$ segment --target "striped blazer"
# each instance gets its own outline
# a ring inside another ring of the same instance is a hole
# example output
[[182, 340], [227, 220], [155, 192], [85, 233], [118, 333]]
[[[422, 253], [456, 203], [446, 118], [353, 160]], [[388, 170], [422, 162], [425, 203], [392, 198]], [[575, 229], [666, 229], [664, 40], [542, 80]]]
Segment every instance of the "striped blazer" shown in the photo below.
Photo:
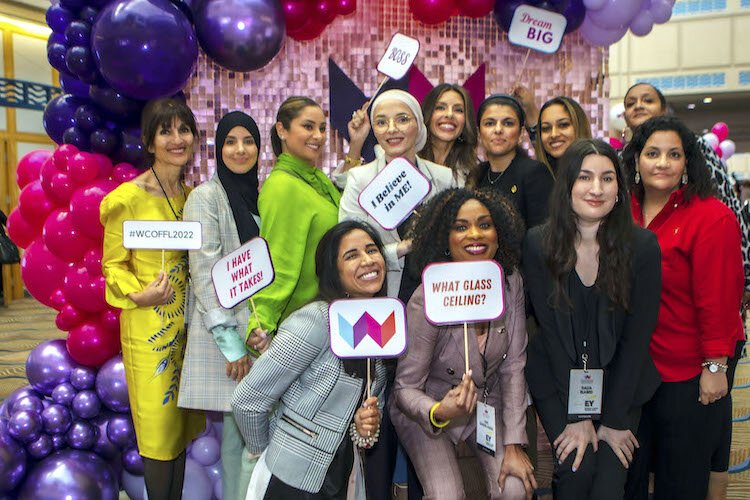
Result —
[[190, 274], [192, 282], [188, 301], [190, 317], [186, 351], [183, 363], [178, 401], [180, 407], [226, 412], [231, 411], [230, 400], [237, 383], [226, 376], [226, 360], [216, 344], [211, 329], [219, 325], [230, 326], [235, 325], [243, 341], [249, 317], [247, 300], [228, 310], [223, 308], [218, 302], [211, 277], [211, 271], [215, 262], [240, 246], [235, 220], [225, 190], [215, 174], [210, 180], [194, 189], [185, 204], [183, 219], [202, 223], [202, 249], [189, 251]]
[[[233, 395], [232, 403], [235, 419], [245, 440], [247, 449], [252, 453], [260, 453], [266, 449], [265, 461], [272, 474], [288, 485], [312, 493], [319, 491], [335, 454], [343, 439], [349, 439], [348, 429], [363, 395], [364, 384], [362, 379], [352, 377], [345, 372], [341, 360], [334, 355], [330, 348], [328, 320], [328, 303], [316, 300], [291, 314], [280, 326], [268, 350], [258, 359], [250, 373], [238, 386]], [[378, 360], [375, 365], [372, 393], [377, 396], [384, 388], [386, 375], [384, 365]], [[268, 413], [275, 409], [270, 419]]]

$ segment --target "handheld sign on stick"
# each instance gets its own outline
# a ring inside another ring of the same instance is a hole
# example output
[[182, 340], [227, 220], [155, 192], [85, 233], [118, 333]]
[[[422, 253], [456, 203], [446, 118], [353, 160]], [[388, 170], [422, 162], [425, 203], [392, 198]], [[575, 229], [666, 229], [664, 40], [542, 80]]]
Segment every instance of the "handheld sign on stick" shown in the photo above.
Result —
[[489, 260], [468, 262], [457, 262], [430, 264], [424, 270], [422, 276], [425, 300], [425, 316], [432, 323], [438, 325], [451, 325], [463, 323], [464, 331], [465, 370], [468, 373], [468, 323], [472, 322], [491, 321], [499, 318], [505, 312], [504, 295], [504, 281], [502, 268], [497, 262]]
[[329, 305], [329, 324], [330, 342], [332, 351], [338, 358], [367, 358], [367, 398], [371, 396], [370, 358], [387, 358], [398, 357], [405, 351], [407, 344], [405, 308], [402, 302], [394, 298], [381, 298], [336, 300]]
[[567, 24], [567, 19], [562, 14], [526, 5], [521, 5], [515, 9], [514, 14], [508, 34], [508, 38], [511, 43], [546, 53], [554, 53], [559, 49]]
[[381, 82], [371, 97], [371, 102], [377, 97], [381, 89], [389, 79], [399, 80], [404, 77], [412, 65], [419, 51], [420, 45], [418, 40], [407, 36], [401, 33], [395, 33], [392, 38], [388, 46], [377, 67], [378, 71], [386, 76]]

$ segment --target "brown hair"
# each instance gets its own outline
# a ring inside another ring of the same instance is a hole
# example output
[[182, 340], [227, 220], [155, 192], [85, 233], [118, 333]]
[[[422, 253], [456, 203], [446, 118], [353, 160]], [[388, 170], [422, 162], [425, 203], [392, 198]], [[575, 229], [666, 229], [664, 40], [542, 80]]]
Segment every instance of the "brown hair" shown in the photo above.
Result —
[[[302, 96], [293, 96], [286, 99], [281, 105], [276, 116], [276, 122], [281, 124], [287, 131], [290, 127], [292, 120], [296, 118], [304, 108], [311, 106], [320, 108], [320, 105], [311, 98]], [[275, 126], [272, 126], [270, 135], [273, 152], [277, 157], [282, 154], [282, 143]]]
[[554, 105], [561, 105], [565, 110], [569, 116], [575, 131], [576, 139], [592, 139], [590, 122], [585, 112], [578, 102], [573, 99], [566, 96], [559, 96], [547, 101], [541, 108], [539, 114], [539, 124], [534, 143], [534, 147], [537, 158], [547, 167], [554, 176], [556, 169], [552, 167], [557, 161], [549, 155], [545, 150], [542, 143], [541, 122], [541, 116], [546, 109]]
[[163, 97], [149, 101], [144, 108], [141, 115], [141, 139], [145, 147], [145, 151], [148, 158], [147, 165], [152, 166], [155, 160], [154, 154], [148, 150], [153, 147], [157, 133], [162, 129], [169, 129], [172, 125], [175, 119], [177, 119], [186, 124], [195, 138], [199, 136], [194, 115], [186, 103], [179, 99], [167, 97]]

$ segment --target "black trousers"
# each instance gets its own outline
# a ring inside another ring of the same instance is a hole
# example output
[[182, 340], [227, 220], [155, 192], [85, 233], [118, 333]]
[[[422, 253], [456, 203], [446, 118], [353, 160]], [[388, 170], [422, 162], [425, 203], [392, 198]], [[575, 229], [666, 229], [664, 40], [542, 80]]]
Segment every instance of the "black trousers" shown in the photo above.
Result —
[[[615, 500], [624, 498], [624, 490], [627, 477], [627, 471], [607, 443], [600, 441], [596, 453], [590, 444], [579, 467], [574, 473], [571, 466], [575, 460], [575, 452], [571, 453], [564, 462], [560, 463], [553, 456], [554, 467], [552, 485], [553, 495], [556, 500]], [[564, 430], [568, 423], [567, 410], [557, 397], [533, 401], [551, 445]], [[640, 410], [634, 410], [628, 416], [629, 426], [632, 432], [636, 431], [640, 414]]]

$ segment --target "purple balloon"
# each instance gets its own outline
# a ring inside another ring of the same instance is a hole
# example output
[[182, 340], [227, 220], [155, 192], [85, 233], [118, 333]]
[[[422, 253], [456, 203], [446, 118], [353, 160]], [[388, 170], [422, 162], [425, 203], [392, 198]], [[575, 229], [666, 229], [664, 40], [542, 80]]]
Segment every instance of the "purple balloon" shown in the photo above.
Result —
[[9, 413], [0, 415], [2, 417], [9, 417], [10, 410], [17, 400], [29, 396], [33, 396], [41, 399], [42, 395], [38, 392], [33, 389], [30, 385], [28, 385], [17, 389], [8, 396], [3, 403], [3, 405], [7, 405], [6, 407]]
[[76, 12], [80, 10], [86, 3], [86, 0], [59, 0], [59, 4], [64, 7], [71, 11]]
[[653, 28], [653, 19], [650, 12], [647, 10], [643, 10], [638, 13], [631, 23], [630, 26], [630, 31], [636, 36], [645, 36], [651, 32]]
[[66, 432], [70, 427], [72, 420], [70, 412], [66, 407], [59, 404], [53, 404], [42, 411], [42, 418], [45, 432], [52, 434], [61, 434]]
[[139, 119], [142, 108], [145, 103], [126, 97], [121, 93], [109, 87], [91, 85], [89, 96], [93, 102], [109, 113], [119, 118], [132, 118]]
[[83, 390], [78, 393], [73, 400], [71, 407], [74, 415], [83, 419], [89, 419], [98, 415], [101, 409], [101, 403], [95, 391], [91, 390]]
[[591, 20], [588, 13], [580, 29], [580, 32], [584, 39], [592, 45], [606, 47], [616, 42], [622, 38], [627, 31], [627, 27], [616, 30], [612, 30], [601, 28], [595, 24]]
[[509, 31], [513, 16], [516, 8], [523, 4], [535, 5], [539, 2], [520, 0], [508, 0], [504, 2], [499, 1], [495, 2], [495, 6], [493, 12], [496, 21], [503, 31]]
[[69, 46], [77, 45], [86, 47], [89, 46], [91, 28], [89, 24], [81, 20], [77, 20], [71, 22], [66, 28], [64, 34], [66, 41]]
[[6, 421], [0, 420], [0, 493], [9, 492], [16, 488], [24, 477], [26, 472], [26, 468], [27, 456], [24, 448], [9, 435]]
[[131, 448], [122, 453], [122, 464], [125, 470], [131, 474], [140, 475], [144, 474], [144, 461], [137, 448]]
[[91, 25], [93, 24], [99, 11], [99, 10], [94, 7], [90, 6], [86, 6], [81, 9], [78, 15], [79, 19]]
[[[51, 139], [58, 144], [63, 144], [63, 135], [66, 130], [75, 125], [74, 118], [74, 114], [77, 108], [85, 102], [81, 99], [68, 94], [63, 94], [52, 99], [45, 108], [43, 116], [43, 123], [45, 130]], [[63, 344], [64, 348], [64, 341], [60, 340]]]
[[43, 430], [42, 418], [40, 414], [36, 412], [27, 410], [22, 410], [13, 413], [8, 421], [8, 433], [14, 438], [22, 442], [27, 443], [36, 440]]
[[54, 449], [57, 451], [67, 447], [67, 443], [66, 438], [64, 434], [55, 434], [51, 436]]
[[73, 145], [82, 151], [89, 151], [90, 147], [89, 138], [89, 134], [74, 126], [65, 130], [63, 134], [63, 143]]
[[192, 459], [188, 458], [186, 462], [183, 487], [182, 492], [182, 498], [185, 500], [204, 500], [212, 497], [213, 487], [209, 478], [203, 467]]
[[38, 460], [44, 458], [54, 451], [52, 439], [48, 434], [42, 434], [34, 441], [26, 445], [26, 449], [29, 455], [33, 458]]
[[98, 437], [98, 428], [84, 420], [75, 420], [65, 435], [67, 444], [72, 448], [82, 450], [90, 449], [96, 442]]
[[120, 136], [120, 146], [114, 157], [117, 163], [128, 163], [139, 169], [145, 168], [148, 160], [145, 148], [140, 138], [131, 135], [123, 131]]
[[75, 20], [75, 14], [69, 10], [61, 6], [52, 5], [46, 12], [46, 22], [55, 33], [63, 34], [69, 23]]
[[221, 482], [222, 468], [222, 464], [220, 460], [214, 464], [205, 467], [205, 471], [206, 471], [212, 483]]
[[62, 405], [69, 406], [72, 402], [77, 392], [71, 383], [66, 382], [61, 384], [60, 384], [53, 389], [51, 396], [54, 402]]
[[65, 35], [58, 33], [52, 32], [49, 37], [47, 43], [47, 49], [51, 45], [56, 43], [60, 44], [68, 46], [67, 45], [67, 41]]
[[65, 497], [72, 500], [96, 499], [105, 500], [116, 500], [118, 496], [118, 482], [111, 468], [99, 457], [93, 453], [74, 450], [62, 450], [54, 453], [40, 462], [31, 469], [25, 482], [21, 489], [19, 499], [24, 500], [32, 500], [60, 498], [63, 492]]
[[115, 457], [119, 452], [119, 448], [108, 439], [107, 430], [110, 418], [114, 415], [107, 412], [100, 415], [91, 420], [91, 423], [98, 428], [97, 440], [92, 449], [95, 453], [109, 461]]
[[105, 128], [101, 128], [91, 133], [90, 138], [90, 146], [92, 152], [106, 155], [110, 155], [119, 145], [119, 135]]
[[41, 343], [31, 351], [26, 362], [26, 375], [32, 387], [46, 396], [51, 395], [52, 391], [57, 385], [68, 381], [71, 370], [77, 365], [67, 352], [65, 340], [61, 339], [56, 339]]
[[213, 489], [214, 497], [218, 500], [222, 500], [223, 498], [223, 486], [222, 481], [217, 481], [213, 483]]
[[70, 376], [70, 382], [77, 390], [92, 389], [95, 387], [96, 375], [96, 369], [90, 367], [80, 366], [72, 369]]
[[110, 417], [106, 430], [107, 436], [110, 441], [117, 446], [124, 449], [135, 445], [136, 439], [134, 426], [130, 415], [117, 414]]
[[116, 412], [129, 412], [130, 408], [124, 367], [121, 354], [118, 354], [107, 361], [99, 370], [96, 381], [96, 391], [103, 404], [109, 409]]
[[562, 14], [566, 17], [567, 23], [565, 33], [570, 33], [579, 29], [585, 18], [586, 12], [586, 8], [584, 5], [583, 0], [571, 0], [567, 7]]
[[587, 17], [600, 28], [608, 30], [620, 30], [629, 26], [631, 22], [640, 11], [643, 0], [606, 0], [605, 5], [600, 9], [588, 12]]
[[47, 53], [48, 61], [52, 67], [58, 70], [63, 74], [67, 75], [69, 71], [65, 60], [66, 54], [68, 49], [66, 45], [59, 43], [50, 43], [47, 48]]
[[69, 73], [88, 83], [92, 83], [97, 80], [98, 75], [91, 52], [88, 47], [76, 45], [67, 49], [65, 57], [66, 66]]
[[14, 403], [10, 411], [10, 414], [23, 410], [33, 411], [37, 413], [41, 413], [44, 408], [42, 400], [38, 396], [28, 395], [17, 399]]
[[198, 55], [197, 39], [191, 23], [178, 7], [166, 0], [115, 0], [102, 10], [94, 23], [92, 33], [92, 46], [99, 70], [109, 85], [126, 95], [138, 99], [150, 99], [173, 94], [184, 87], [190, 77]]
[[662, 24], [667, 22], [671, 18], [674, 1], [669, 0], [652, 0], [649, 11], [655, 24]]
[[232, 71], [243, 72], [256, 70], [268, 64], [280, 51], [286, 35], [284, 14], [281, 2], [274, 0], [206, 0], [201, 4], [195, 17], [198, 40], [208, 56], [221, 66]]
[[202, 465], [207, 466], [212, 465], [218, 462], [220, 457], [220, 445], [216, 438], [209, 436], [205, 436], [197, 439], [193, 442], [191, 456], [194, 460]]
[[70, 94], [76, 97], [84, 98], [88, 98], [90, 89], [89, 85], [70, 75], [61, 72], [60, 77], [60, 83], [65, 93]]

